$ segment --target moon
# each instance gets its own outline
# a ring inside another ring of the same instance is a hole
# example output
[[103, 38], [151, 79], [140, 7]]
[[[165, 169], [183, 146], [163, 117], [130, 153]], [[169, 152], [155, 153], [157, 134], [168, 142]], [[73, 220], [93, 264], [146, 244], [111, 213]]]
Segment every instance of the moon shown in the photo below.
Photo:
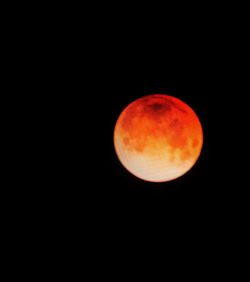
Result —
[[170, 181], [183, 175], [193, 167], [199, 157], [203, 143], [203, 133], [201, 124], [195, 112], [184, 102], [172, 96], [161, 94], [153, 94], [139, 98], [134, 101], [123, 110], [117, 120], [114, 131], [114, 147], [118, 158], [123, 166], [132, 174], [137, 177], [146, 181], [155, 182], [161, 182]]

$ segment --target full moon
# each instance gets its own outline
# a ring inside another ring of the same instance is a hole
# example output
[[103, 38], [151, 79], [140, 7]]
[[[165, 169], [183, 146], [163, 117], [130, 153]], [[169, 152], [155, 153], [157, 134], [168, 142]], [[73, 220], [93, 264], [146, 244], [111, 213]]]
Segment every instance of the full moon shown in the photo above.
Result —
[[172, 96], [161, 94], [153, 94], [138, 99], [129, 104], [121, 113], [116, 123], [114, 131], [114, 145], [117, 156], [123, 166], [131, 173], [135, 176], [146, 181], [155, 182], [163, 182], [172, 180], [181, 176], [190, 170], [196, 162], [200, 154], [203, 143], [203, 135], [201, 123], [193, 110], [186, 104], [182, 101]]

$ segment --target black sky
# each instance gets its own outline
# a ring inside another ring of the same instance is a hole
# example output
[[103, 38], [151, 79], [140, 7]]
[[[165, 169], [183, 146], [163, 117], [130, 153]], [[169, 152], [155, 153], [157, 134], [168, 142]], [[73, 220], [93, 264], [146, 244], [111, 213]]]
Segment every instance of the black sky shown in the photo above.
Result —
[[[41, 150], [44, 155], [51, 151], [44, 174], [54, 179], [45, 185], [51, 207], [55, 202], [59, 205], [58, 209], [66, 213], [72, 209], [78, 216], [86, 211], [90, 218], [121, 217], [132, 219], [132, 215], [157, 211], [164, 217], [170, 213], [184, 215], [196, 211], [198, 215], [206, 215], [212, 212], [211, 207], [217, 205], [223, 196], [222, 188], [216, 189], [218, 178], [217, 173], [222, 161], [214, 161], [211, 166], [211, 155], [222, 148], [223, 138], [217, 138], [218, 146], [211, 145], [211, 140], [215, 136], [213, 132], [216, 127], [221, 134], [226, 128], [222, 126], [225, 115], [221, 114], [218, 118], [225, 95], [223, 89], [224, 82], [222, 74], [223, 57], [218, 55], [221, 49], [216, 47], [216, 37], [211, 40], [205, 32], [193, 32], [193, 25], [189, 29], [184, 26], [178, 27], [173, 23], [165, 31], [154, 29], [144, 26], [143, 30], [139, 29], [127, 31], [126, 25], [121, 25], [117, 31], [108, 23], [93, 30], [88, 29], [79, 36], [79, 29], [63, 29], [50, 38], [50, 48], [44, 48], [36, 63], [41, 65], [41, 74], [33, 79], [34, 86], [39, 88], [36, 98], [43, 112], [41, 123], [47, 122], [46, 130], [49, 134], [44, 141], [45, 146]], [[119, 162], [114, 150], [113, 133], [116, 120], [123, 109], [134, 100], [145, 95], [159, 93], [171, 95], [184, 101], [197, 113], [203, 128], [204, 142], [200, 157], [194, 167], [185, 175], [173, 181], [164, 183], [152, 183], [141, 180], [128, 173]]]
[[[214, 261], [222, 243], [229, 234], [239, 230], [237, 224], [231, 228], [233, 218], [236, 224], [247, 215], [248, 183], [243, 183], [242, 175], [248, 175], [247, 154], [249, 105], [247, 101], [248, 83], [247, 71], [239, 72], [247, 68], [246, 57], [242, 50], [246, 47], [246, 33], [242, 27], [236, 27], [235, 11], [228, 13], [224, 7], [220, 10], [214, 5], [181, 7], [178, 2], [176, 9], [158, 7], [153, 11], [150, 2], [149, 11], [144, 12], [142, 3], [139, 8], [123, 4], [118, 8], [103, 2], [107, 11], [94, 2], [94, 9], [74, 7], [70, 13], [66, 4], [64, 13], [60, 11], [61, 5], [45, 8], [46, 12], [38, 16], [40, 9], [27, 10], [32, 19], [19, 12], [21, 19], [14, 23], [13, 32], [9, 32], [11, 55], [3, 53], [13, 74], [10, 79], [7, 95], [10, 101], [6, 117], [14, 122], [9, 126], [11, 133], [10, 149], [6, 149], [9, 161], [14, 168], [9, 171], [7, 189], [10, 195], [4, 212], [14, 216], [8, 222], [15, 227], [12, 244], [17, 242], [26, 249], [20, 255], [27, 254], [26, 243], [21, 239], [22, 233], [34, 252], [40, 256], [39, 246], [43, 250], [45, 263], [50, 259], [53, 268], [57, 259], [53, 252], [66, 261], [75, 258], [82, 269], [85, 261], [92, 263], [94, 269], [91, 274], [103, 274], [97, 262], [113, 272], [116, 267], [108, 259], [109, 255], [119, 265], [119, 256], [125, 259], [120, 276], [127, 272], [127, 264], [134, 258], [136, 267], [139, 260], [134, 255], [137, 245], [141, 247], [138, 252], [144, 256], [150, 246], [155, 250], [160, 250], [165, 273], [171, 268], [165, 261], [166, 256], [179, 268], [178, 273], [185, 273], [179, 265], [179, 259], [183, 257], [177, 248], [189, 249], [184, 255], [185, 265], [193, 255], [204, 264], [201, 254]], [[184, 101], [197, 113], [203, 128], [204, 142], [200, 157], [192, 169], [183, 176], [170, 182], [152, 183], [138, 179], [124, 169], [116, 156], [113, 143], [113, 133], [116, 120], [123, 109], [134, 100], [143, 96], [158, 93], [172, 95]], [[233, 238], [225, 247], [228, 253], [232, 242], [242, 240]], [[149, 262], [154, 261], [159, 255], [152, 255]], [[67, 249], [78, 254], [67, 255]], [[243, 156], [243, 162], [233, 160]], [[194, 245], [199, 250], [193, 254]], [[202, 273], [210, 273], [209, 268]], [[8, 27], [10, 21], [4, 21]], [[224, 228], [226, 222], [230, 228]]]
[[[165, 55], [157, 56], [156, 50], [154, 50], [155, 57], [141, 56], [140, 52], [129, 54], [127, 58], [122, 54], [116, 59], [99, 61], [98, 75], [90, 78], [86, 76], [87, 86], [83, 85], [81, 90], [76, 98], [75, 106], [79, 112], [80, 119], [76, 123], [79, 131], [78, 142], [84, 144], [80, 150], [80, 154], [76, 163], [77, 167], [77, 185], [87, 188], [78, 191], [79, 195], [86, 197], [86, 203], [94, 205], [94, 210], [101, 215], [111, 212], [112, 216], [125, 217], [143, 212], [162, 211], [163, 215], [171, 210], [175, 213], [184, 213], [196, 209], [200, 209], [209, 202], [211, 189], [210, 185], [209, 144], [210, 88], [207, 80], [204, 76], [199, 65], [195, 66], [193, 59], [187, 62], [177, 60], [178, 54], [169, 52]], [[172, 95], [182, 100], [192, 107], [200, 119], [204, 133], [204, 143], [200, 157], [193, 169], [179, 179], [170, 182], [160, 183], [154, 183], [146, 182], [135, 177], [125, 170], [115, 154], [113, 142], [113, 132], [116, 121], [121, 111], [130, 103], [139, 97], [156, 93], [162, 93]]]

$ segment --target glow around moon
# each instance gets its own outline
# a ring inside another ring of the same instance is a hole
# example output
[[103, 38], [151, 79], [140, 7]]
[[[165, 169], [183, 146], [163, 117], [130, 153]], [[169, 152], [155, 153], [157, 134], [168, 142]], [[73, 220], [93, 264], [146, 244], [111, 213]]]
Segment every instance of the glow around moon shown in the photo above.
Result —
[[116, 153], [123, 166], [131, 173], [137, 177], [144, 180], [154, 182], [161, 182], [173, 180], [181, 176], [191, 169], [200, 155], [203, 142], [203, 136], [201, 124], [195, 112], [186, 104], [180, 100], [171, 96], [160, 94], [153, 94], [137, 99], [126, 107], [122, 112], [117, 120], [114, 132], [114, 144]]

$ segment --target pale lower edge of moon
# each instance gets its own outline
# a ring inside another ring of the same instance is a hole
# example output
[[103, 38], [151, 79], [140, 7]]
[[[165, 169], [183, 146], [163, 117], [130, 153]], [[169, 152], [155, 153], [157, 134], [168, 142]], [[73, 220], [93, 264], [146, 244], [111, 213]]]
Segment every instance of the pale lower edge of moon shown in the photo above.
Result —
[[193, 157], [187, 160], [182, 160], [180, 156], [181, 151], [176, 150], [174, 154], [166, 147], [158, 153], [153, 155], [141, 154], [134, 151], [128, 151], [119, 138], [115, 138], [115, 148], [118, 157], [123, 166], [131, 173], [137, 177], [144, 180], [152, 182], [163, 182], [173, 180], [183, 175], [192, 168], [196, 161], [198, 157], [194, 158]]

